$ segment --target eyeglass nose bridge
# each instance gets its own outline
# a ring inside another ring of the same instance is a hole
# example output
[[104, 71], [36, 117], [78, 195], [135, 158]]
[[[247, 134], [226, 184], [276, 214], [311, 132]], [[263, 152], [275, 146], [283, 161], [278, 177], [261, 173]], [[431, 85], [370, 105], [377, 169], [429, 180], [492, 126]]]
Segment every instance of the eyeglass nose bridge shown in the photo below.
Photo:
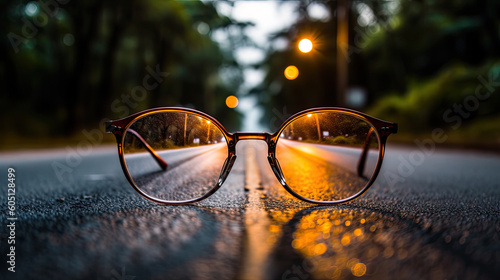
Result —
[[266, 132], [262, 133], [240, 132], [235, 132], [237, 133], [227, 133], [227, 135], [229, 139], [228, 144], [229, 154], [231, 155], [235, 155], [236, 153], [236, 145], [239, 141], [246, 140], [262, 140], [266, 142], [270, 148], [270, 151], [273, 141], [271, 140], [273, 136], [269, 133]]
[[233, 136], [236, 141], [237, 142], [241, 140], [263, 140], [267, 142], [269, 142], [271, 138], [272, 135], [271, 134], [266, 132], [262, 133], [239, 132], [238, 132], [236, 133], [234, 133]]
[[268, 159], [270, 166], [279, 182], [284, 186], [286, 186], [286, 184], [284, 176], [279, 163], [275, 156], [276, 144], [276, 140], [274, 135], [269, 133], [256, 133], [238, 132], [240, 133], [235, 133], [231, 135], [235, 141], [232, 144], [230, 141], [230, 150], [233, 150], [235, 147], [237, 142], [241, 140], [261, 140], [265, 141], [268, 145]]

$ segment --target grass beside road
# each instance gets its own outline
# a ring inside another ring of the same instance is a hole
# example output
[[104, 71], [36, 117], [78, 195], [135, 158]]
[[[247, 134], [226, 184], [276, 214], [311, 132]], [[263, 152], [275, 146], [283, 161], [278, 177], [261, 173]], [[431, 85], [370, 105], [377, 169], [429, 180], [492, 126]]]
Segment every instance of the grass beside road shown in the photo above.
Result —
[[[71, 146], [73, 147], [85, 142], [92, 143], [82, 134], [77, 134], [70, 137], [47, 137], [33, 138], [14, 136], [7, 136], [0, 140], [0, 152], [22, 150], [52, 149], [53, 148], [63, 148], [67, 146]], [[94, 146], [105, 144], [116, 144], [115, 138], [110, 134], [103, 134], [103, 139]]]
[[500, 82], [500, 60], [486, 63], [478, 67], [473, 67], [462, 64], [454, 64], [446, 66], [438, 75], [428, 79], [409, 82], [407, 92], [389, 94], [379, 99], [366, 113], [382, 119], [398, 123], [399, 131], [397, 135], [391, 135], [391, 141], [410, 143], [418, 139], [430, 138], [433, 130], [437, 128], [444, 130], [447, 139], [441, 145], [453, 147], [500, 150], [500, 113], [498, 109], [500, 105], [500, 88], [496, 88]]

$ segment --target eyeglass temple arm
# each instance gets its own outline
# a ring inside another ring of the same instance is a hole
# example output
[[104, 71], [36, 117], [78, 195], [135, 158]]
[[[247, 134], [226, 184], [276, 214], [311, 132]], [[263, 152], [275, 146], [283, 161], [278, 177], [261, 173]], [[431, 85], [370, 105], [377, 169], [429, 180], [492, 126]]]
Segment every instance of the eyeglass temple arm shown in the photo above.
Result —
[[365, 168], [368, 151], [370, 142], [370, 138], [373, 133], [374, 129], [372, 128], [371, 127], [369, 131], [368, 131], [364, 146], [360, 157], [357, 166], [357, 172], [359, 177], [362, 177]]
[[142, 142], [142, 143], [160, 166], [164, 171], [167, 169], [168, 165], [154, 150], [141, 136], [139, 133], [134, 130], [130, 128], [129, 127], [128, 132], [129, 132]]

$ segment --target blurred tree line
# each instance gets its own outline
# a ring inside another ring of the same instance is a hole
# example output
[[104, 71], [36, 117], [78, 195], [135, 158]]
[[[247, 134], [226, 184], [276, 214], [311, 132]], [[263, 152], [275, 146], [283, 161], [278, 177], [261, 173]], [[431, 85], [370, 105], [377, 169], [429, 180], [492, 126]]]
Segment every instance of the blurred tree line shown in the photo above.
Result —
[[[241, 44], [245, 39], [242, 31], [247, 25], [218, 14], [212, 2], [147, 0], [99, 1], [42, 0], [38, 1], [0, 1], [0, 28], [2, 35], [0, 55], [0, 73], [2, 128], [7, 137], [44, 137], [76, 135], [83, 127], [96, 127], [102, 118], [119, 118], [142, 109], [159, 106], [182, 106], [193, 107], [213, 115], [230, 128], [238, 127], [241, 118], [237, 111], [227, 108], [224, 101], [227, 96], [235, 93], [242, 80], [242, 73], [230, 50], [224, 50], [209, 37], [214, 30], [231, 28], [238, 30], [230, 39], [233, 45]], [[219, 75], [221, 71], [226, 73], [223, 81]]]
[[[266, 70], [265, 81], [250, 92], [266, 107], [264, 121], [272, 118], [277, 111], [282, 113], [284, 106], [289, 114], [314, 106], [344, 106], [362, 110], [384, 119], [400, 123], [400, 136], [409, 140], [420, 134], [426, 134], [436, 127], [442, 127], [459, 142], [472, 141], [500, 145], [500, 96], [496, 88], [500, 83], [500, 1], [491, 0], [477, 1], [472, 0], [454, 1], [435, 0], [431, 1], [409, 1], [362, 0], [346, 2], [349, 8], [348, 19], [349, 32], [348, 51], [342, 50], [348, 59], [348, 88], [361, 89], [367, 93], [364, 104], [337, 104], [337, 63], [336, 59], [337, 13], [340, 1], [301, 1], [298, 8], [299, 20], [289, 29], [275, 34], [271, 39], [275, 42], [287, 42], [287, 48], [270, 48], [264, 61], [254, 67]], [[308, 12], [311, 5], [322, 5], [331, 15], [326, 19], [313, 19]], [[300, 52], [296, 46], [301, 38], [310, 38], [315, 46], [312, 52], [305, 54]], [[287, 80], [282, 72], [289, 65], [296, 65], [300, 75], [294, 80]], [[479, 99], [475, 96], [478, 86], [486, 99]]]

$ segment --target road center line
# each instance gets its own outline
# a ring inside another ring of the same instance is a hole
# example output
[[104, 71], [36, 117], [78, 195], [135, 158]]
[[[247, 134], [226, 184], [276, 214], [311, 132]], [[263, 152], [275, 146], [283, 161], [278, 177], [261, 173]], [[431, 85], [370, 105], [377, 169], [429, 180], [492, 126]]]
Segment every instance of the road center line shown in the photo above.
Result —
[[248, 142], [245, 151], [246, 158], [245, 187], [248, 191], [248, 201], [246, 205], [245, 214], [246, 242], [244, 252], [243, 270], [241, 275], [243, 279], [265, 279], [268, 277], [265, 275], [267, 260], [272, 248], [267, 241], [270, 235], [269, 229], [270, 221], [261, 199], [262, 191], [260, 188], [261, 179], [256, 159], [256, 150], [253, 142]]

